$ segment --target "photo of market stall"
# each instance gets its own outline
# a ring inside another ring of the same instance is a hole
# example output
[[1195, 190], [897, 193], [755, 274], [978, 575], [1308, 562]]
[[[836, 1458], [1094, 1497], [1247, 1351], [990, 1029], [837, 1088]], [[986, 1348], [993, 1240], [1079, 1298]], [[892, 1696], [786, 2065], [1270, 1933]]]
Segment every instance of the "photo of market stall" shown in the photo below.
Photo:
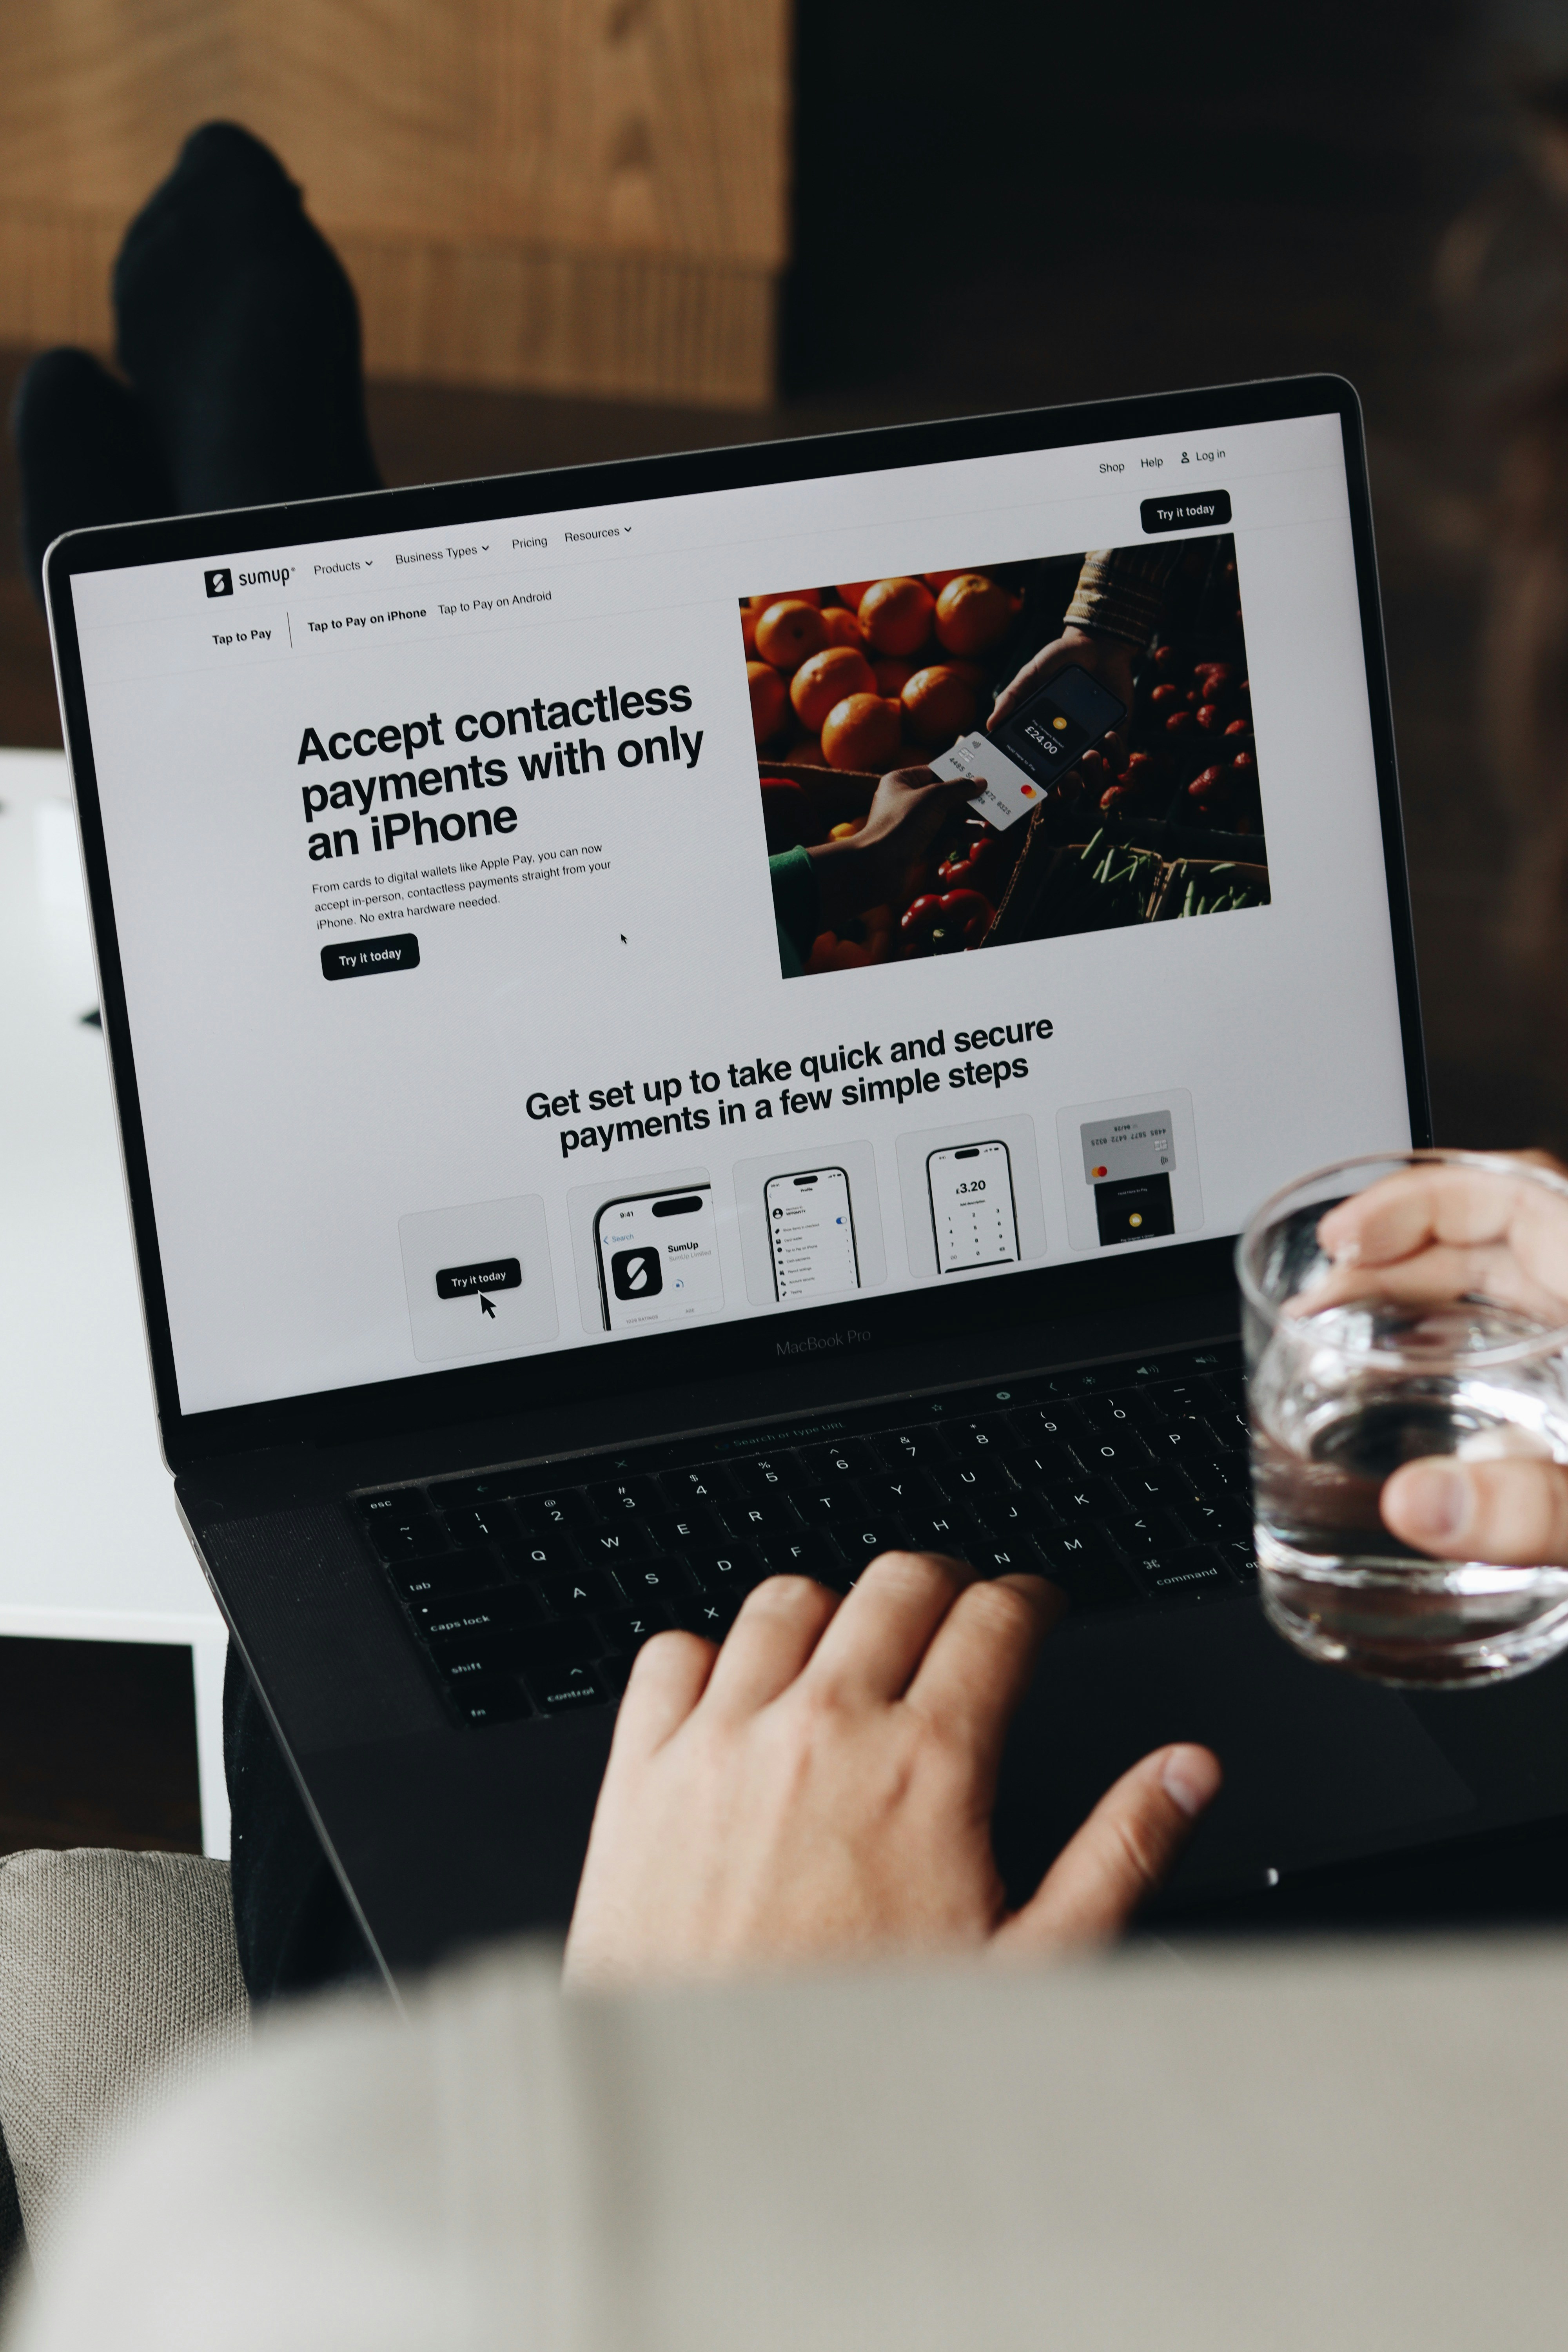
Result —
[[[1267, 906], [1269, 895], [1266, 835], [1234, 538], [1220, 535], [752, 595], [741, 607], [766, 847], [773, 872], [782, 966], [787, 977]], [[865, 828], [882, 777], [924, 766], [1070, 666], [1090, 671], [1126, 709], [1126, 718], [1046, 790], [1030, 815], [1002, 829], [959, 804], [901, 871], [879, 874], [879, 902], [846, 911], [813, 898], [813, 858]]]

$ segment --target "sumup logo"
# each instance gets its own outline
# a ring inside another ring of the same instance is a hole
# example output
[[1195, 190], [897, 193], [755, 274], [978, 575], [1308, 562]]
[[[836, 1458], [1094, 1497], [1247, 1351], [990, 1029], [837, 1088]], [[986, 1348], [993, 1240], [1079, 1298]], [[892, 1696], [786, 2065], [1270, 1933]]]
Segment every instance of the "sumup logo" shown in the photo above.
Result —
[[207, 570], [204, 576], [207, 598], [233, 595], [234, 592], [233, 572], [227, 568]]

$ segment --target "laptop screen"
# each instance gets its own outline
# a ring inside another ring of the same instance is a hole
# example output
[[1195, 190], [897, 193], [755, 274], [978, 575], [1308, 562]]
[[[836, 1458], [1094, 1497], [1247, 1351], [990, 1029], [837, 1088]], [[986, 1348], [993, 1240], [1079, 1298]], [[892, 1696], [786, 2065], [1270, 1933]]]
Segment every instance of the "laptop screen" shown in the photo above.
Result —
[[373, 503], [363, 532], [77, 573], [75, 623], [180, 1406], [188, 1414], [770, 1318], [779, 1355], [828, 1344], [881, 1294], [955, 1291], [1231, 1234], [1269, 1188], [1312, 1163], [1411, 1140], [1342, 426], [1329, 414], [533, 510], [467, 525], [401, 528], [396, 500]]

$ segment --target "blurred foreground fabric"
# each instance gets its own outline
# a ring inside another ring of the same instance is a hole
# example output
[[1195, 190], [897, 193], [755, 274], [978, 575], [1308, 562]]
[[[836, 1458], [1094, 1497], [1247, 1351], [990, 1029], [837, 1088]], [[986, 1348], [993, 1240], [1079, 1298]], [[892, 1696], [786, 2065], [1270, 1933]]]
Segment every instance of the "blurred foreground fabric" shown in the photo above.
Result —
[[955, 2344], [1227, 2352], [1227, 2347], [1556, 2346], [1567, 2288], [1568, 1947], [1542, 1942], [1258, 1952], [1179, 1961], [1161, 1950], [1026, 1975], [951, 1968], [628, 1998], [562, 1998], [553, 1952], [505, 1950], [432, 1979], [401, 2019], [365, 1993], [315, 2005], [262, 2028], [256, 2053], [168, 2107], [110, 2158], [12, 2321], [11, 2352], [275, 2348], [549, 2347], [946, 2352]]

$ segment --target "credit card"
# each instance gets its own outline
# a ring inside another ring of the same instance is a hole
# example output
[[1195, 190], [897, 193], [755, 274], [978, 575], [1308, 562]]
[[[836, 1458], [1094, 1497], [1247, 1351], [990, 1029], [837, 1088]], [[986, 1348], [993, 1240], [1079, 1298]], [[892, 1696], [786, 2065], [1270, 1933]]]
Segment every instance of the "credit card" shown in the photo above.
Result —
[[1001, 832], [1038, 808], [1045, 796], [1044, 788], [1005, 755], [989, 735], [973, 733], [960, 738], [951, 750], [930, 761], [932, 773], [947, 782], [966, 778], [984, 779], [984, 784], [972, 798], [972, 807]]

